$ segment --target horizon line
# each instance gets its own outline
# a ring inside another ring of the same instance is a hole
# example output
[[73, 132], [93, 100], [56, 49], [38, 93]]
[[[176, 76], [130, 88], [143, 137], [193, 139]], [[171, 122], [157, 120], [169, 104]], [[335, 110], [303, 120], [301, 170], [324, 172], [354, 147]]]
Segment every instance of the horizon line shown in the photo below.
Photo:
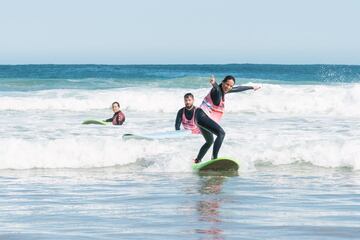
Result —
[[166, 66], [185, 65], [183, 66], [190, 65], [200, 65], [204, 66], [219, 65], [269, 65], [274, 65], [299, 66], [318, 66], [322, 65], [333, 66], [360, 66], [360, 64], [355, 64], [333, 63], [168, 63], [170, 64], [164, 63], [131, 63], [127, 64], [121, 63], [120, 64], [114, 63], [62, 63], [10, 63], [6, 64], [0, 63], [0, 66], [20, 66], [43, 65], [53, 66], [60, 65], [70, 65], [77, 65], [81, 66], [83, 65], [118, 66]]

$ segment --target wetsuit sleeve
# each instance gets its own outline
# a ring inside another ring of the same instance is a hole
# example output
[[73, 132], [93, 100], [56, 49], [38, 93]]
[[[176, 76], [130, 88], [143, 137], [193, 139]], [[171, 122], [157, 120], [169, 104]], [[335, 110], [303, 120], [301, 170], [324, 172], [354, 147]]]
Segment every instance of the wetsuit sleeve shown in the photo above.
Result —
[[113, 118], [110, 118], [103, 121], [107, 122], [112, 122], [113, 120]]
[[175, 130], [180, 130], [180, 128], [182, 117], [182, 110], [184, 109], [180, 109], [177, 114], [176, 120], [175, 123]]
[[222, 96], [222, 92], [221, 88], [219, 84], [214, 84], [210, 94], [212, 100], [215, 105], [218, 106], [220, 104]]
[[238, 92], [247, 91], [245, 90], [255, 89], [251, 86], [236, 86], [232, 88], [228, 93]]

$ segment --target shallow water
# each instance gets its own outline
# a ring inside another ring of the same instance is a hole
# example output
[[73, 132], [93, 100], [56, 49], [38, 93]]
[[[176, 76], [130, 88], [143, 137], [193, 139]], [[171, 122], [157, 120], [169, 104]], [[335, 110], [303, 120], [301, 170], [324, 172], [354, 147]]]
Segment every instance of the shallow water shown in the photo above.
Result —
[[202, 176], [192, 173], [128, 173], [126, 169], [119, 167], [93, 169], [19, 170], [2, 170], [0, 181], [0, 239], [194, 239], [358, 239], [360, 232], [360, 173], [345, 169], [326, 169], [300, 164], [294, 165], [273, 166], [259, 165], [257, 171], [244, 173], [240, 172], [238, 176]]

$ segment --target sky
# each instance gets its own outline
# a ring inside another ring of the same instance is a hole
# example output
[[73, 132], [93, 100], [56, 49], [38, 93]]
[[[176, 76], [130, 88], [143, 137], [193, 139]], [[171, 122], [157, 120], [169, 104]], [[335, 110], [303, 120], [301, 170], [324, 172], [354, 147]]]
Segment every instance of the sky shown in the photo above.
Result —
[[45, 0], [0, 0], [0, 64], [215, 64], [238, 63], [316, 64], [360, 64], [360, 1], [356, 0], [218, 0]]

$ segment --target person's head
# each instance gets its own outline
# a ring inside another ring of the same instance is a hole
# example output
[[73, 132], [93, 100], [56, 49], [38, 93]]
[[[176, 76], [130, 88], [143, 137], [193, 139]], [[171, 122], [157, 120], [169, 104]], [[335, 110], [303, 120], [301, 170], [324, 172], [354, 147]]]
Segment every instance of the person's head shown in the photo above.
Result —
[[120, 110], [120, 106], [119, 102], [113, 102], [112, 105], [112, 109], [114, 113], [118, 112]]
[[194, 101], [194, 97], [192, 93], [186, 93], [184, 96], [184, 103], [186, 108], [191, 108], [193, 105]]
[[221, 85], [223, 92], [226, 93], [230, 91], [233, 87], [235, 83], [235, 77], [234, 77], [230, 75], [229, 75], [225, 77], [222, 82]]

